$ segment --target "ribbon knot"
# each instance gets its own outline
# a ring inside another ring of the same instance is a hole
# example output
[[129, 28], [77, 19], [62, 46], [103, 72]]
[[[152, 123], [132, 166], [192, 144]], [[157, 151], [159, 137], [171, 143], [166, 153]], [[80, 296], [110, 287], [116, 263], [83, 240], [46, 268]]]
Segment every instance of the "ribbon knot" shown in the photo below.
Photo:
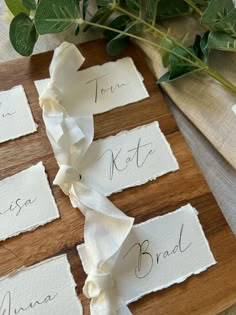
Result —
[[41, 108], [46, 110], [47, 112], [54, 111], [64, 111], [63, 107], [61, 106], [62, 96], [61, 92], [59, 90], [55, 85], [53, 82], [49, 82], [47, 88], [39, 99], [39, 103]]
[[83, 292], [86, 297], [89, 298], [97, 298], [103, 292], [108, 291], [113, 288], [114, 288], [115, 284], [112, 278], [112, 277], [111, 273], [102, 273], [100, 274], [89, 274], [85, 282], [85, 284], [83, 288]]
[[73, 184], [80, 181], [81, 177], [81, 176], [76, 169], [68, 165], [63, 165], [65, 164], [61, 165], [60, 166], [59, 170], [54, 180], [53, 184], [60, 186], [60, 187], [66, 195], [69, 195], [70, 191], [71, 188]]

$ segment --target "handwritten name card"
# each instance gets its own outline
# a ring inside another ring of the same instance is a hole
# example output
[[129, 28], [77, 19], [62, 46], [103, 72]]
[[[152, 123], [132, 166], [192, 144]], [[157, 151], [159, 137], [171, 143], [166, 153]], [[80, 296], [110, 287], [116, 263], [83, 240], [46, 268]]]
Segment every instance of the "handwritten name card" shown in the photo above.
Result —
[[0, 280], [0, 315], [14, 315], [18, 314], [33, 315], [50, 315], [54, 314], [61, 315], [78, 315], [82, 314], [82, 307], [80, 302], [76, 295], [75, 289], [76, 285], [70, 271], [70, 267], [66, 255], [62, 255], [42, 262], [38, 264], [1, 279]]
[[143, 184], [148, 181], [156, 178], [169, 172], [178, 170], [179, 166], [164, 135], [160, 130], [158, 122], [153, 123], [136, 128], [130, 131], [126, 131], [114, 136], [93, 142], [86, 154], [80, 167], [81, 179], [82, 182], [108, 196], [115, 192], [118, 192], [126, 188]]
[[34, 132], [37, 130], [31, 112], [24, 90], [22, 86], [17, 86], [12, 89], [7, 91], [0, 92], [0, 143], [26, 135]]
[[[173, 212], [150, 220], [134, 226], [123, 245], [112, 274], [119, 294], [127, 304], [128, 304], [151, 292], [160, 290], [168, 287], [173, 284], [182, 282], [192, 275], [205, 271], [209, 267], [217, 263], [211, 251], [198, 218], [196, 210], [189, 204]], [[87, 257], [84, 245], [79, 245], [78, 250], [86, 273], [89, 273], [90, 269], [89, 257]]]
[[[130, 57], [126, 57], [115, 62], [110, 62], [106, 63], [101, 66], [94, 66], [77, 72], [77, 73], [70, 85], [68, 90], [63, 90], [63, 98], [65, 101], [64, 105], [70, 115], [85, 114], [96, 114], [108, 111], [114, 108], [126, 105], [147, 98], [149, 95], [143, 83], [143, 79], [137, 70], [132, 59]], [[44, 80], [35, 81], [35, 84], [40, 96], [41, 96], [49, 81], [48, 79]]]
[[52, 195], [43, 164], [41, 162], [36, 165], [29, 168], [13, 176], [0, 181], [0, 240], [4, 240], [8, 238], [19, 234], [23, 232], [35, 229], [39, 226], [47, 223], [59, 217], [59, 213], [56, 204]]

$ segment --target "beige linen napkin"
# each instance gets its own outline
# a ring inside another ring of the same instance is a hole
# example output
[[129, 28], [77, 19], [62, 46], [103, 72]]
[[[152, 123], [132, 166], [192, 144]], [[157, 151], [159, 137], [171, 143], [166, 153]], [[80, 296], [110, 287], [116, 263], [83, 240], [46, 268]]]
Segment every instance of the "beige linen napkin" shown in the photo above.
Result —
[[[232, 107], [236, 102], [236, 96], [231, 93], [210, 77], [204, 74], [194, 74], [171, 83], [166, 83], [162, 85], [165, 90], [175, 103], [181, 110], [196, 126], [233, 167], [236, 169], [236, 115], [232, 112]], [[210, 58], [211, 66], [222, 73], [227, 79], [236, 85], [236, 54], [216, 51], [212, 51]], [[191, 32], [189, 40], [193, 38], [194, 34], [191, 30], [197, 30], [199, 34], [201, 30], [193, 17], [184, 17], [186, 18], [176, 19], [163, 23], [163, 27], [171, 26], [171, 33], [175, 33], [179, 36], [187, 31]], [[154, 47], [145, 43], [136, 41], [139, 46], [143, 49], [147, 56], [149, 64], [154, 74], [158, 78], [167, 71], [162, 65], [161, 56], [160, 52]]]

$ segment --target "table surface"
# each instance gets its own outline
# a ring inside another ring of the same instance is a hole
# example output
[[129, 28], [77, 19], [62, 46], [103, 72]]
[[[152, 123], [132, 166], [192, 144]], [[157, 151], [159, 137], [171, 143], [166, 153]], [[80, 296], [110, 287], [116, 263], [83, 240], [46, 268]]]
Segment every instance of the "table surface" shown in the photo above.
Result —
[[[195, 159], [200, 167], [205, 178], [219, 205], [224, 215], [234, 234], [236, 235], [236, 170], [232, 168], [218, 152], [188, 119], [176, 106], [173, 101], [167, 98], [168, 103], [179, 127], [194, 156]], [[73, 34], [73, 30], [69, 30], [61, 34], [40, 36], [33, 53], [35, 54], [55, 49], [61, 42], [66, 41], [73, 42], [77, 44], [99, 38], [103, 35], [99, 31], [94, 31], [83, 33], [76, 37]], [[0, 62], [11, 60], [13, 60], [20, 57], [19, 56], [12, 47], [9, 41], [9, 17], [6, 17], [4, 0], [0, 4]]]
[[[144, 61], [144, 57], [137, 47], [131, 46], [127, 52], [134, 60], [139, 70], [144, 77], [146, 86], [151, 97], [140, 102], [119, 108], [109, 112], [95, 116], [95, 138], [101, 138], [157, 120], [171, 145], [175, 155], [180, 164], [180, 171], [168, 174], [143, 186], [135, 187], [125, 190], [110, 197], [111, 201], [124, 212], [135, 217], [135, 223], [142, 222], [150, 218], [170, 212], [189, 202], [198, 209], [200, 219], [214, 255], [218, 264], [199, 275], [191, 277], [182, 283], [156, 293], [153, 293], [130, 305], [133, 314], [156, 314], [156, 309], [161, 314], [215, 314], [233, 304], [236, 300], [236, 241], [213, 197], [178, 128], [160, 91], [156, 85], [155, 80]], [[0, 275], [4, 275], [15, 269], [32, 264], [54, 255], [67, 252], [72, 266], [72, 271], [78, 286], [78, 291], [84, 306], [85, 314], [88, 314], [89, 302], [81, 293], [85, 277], [75, 246], [83, 241], [83, 215], [77, 210], [72, 208], [68, 197], [57, 187], [51, 185], [58, 169], [54, 156], [47, 138], [41, 116], [41, 110], [38, 104], [38, 97], [33, 81], [48, 77], [48, 69], [52, 54], [46, 53], [27, 59], [17, 60], [2, 64], [0, 71], [0, 90], [8, 89], [15, 85], [23, 84], [36, 122], [39, 126], [38, 132], [29, 136], [5, 143], [0, 145], [0, 154], [2, 162], [0, 166], [0, 179], [10, 176], [42, 160], [45, 164], [51, 186], [62, 218], [31, 232], [25, 233], [1, 243], [0, 250], [1, 263], [0, 268]], [[92, 42], [84, 44], [80, 47], [82, 54], [87, 58], [84, 67], [103, 63], [110, 60], [105, 51], [105, 44], [103, 40], [96, 43]]]
[[[200, 167], [205, 178], [219, 205], [227, 221], [236, 236], [236, 172], [224, 159], [189, 120], [176, 106], [173, 101], [167, 98], [167, 101], [175, 118], [176, 122], [191, 150], [195, 159]], [[91, 32], [81, 33], [79, 37], [74, 37], [71, 30], [68, 31], [58, 35], [50, 35], [42, 36], [37, 43], [34, 52], [34, 54], [50, 50], [55, 48], [64, 40], [77, 43], [87, 41], [101, 37], [101, 34], [97, 32]], [[6, 18], [4, 1], [0, 1], [0, 6], [0, 62], [19, 58], [19, 56], [12, 47], [9, 41], [9, 18]], [[221, 314], [224, 315], [236, 315], [236, 305]]]

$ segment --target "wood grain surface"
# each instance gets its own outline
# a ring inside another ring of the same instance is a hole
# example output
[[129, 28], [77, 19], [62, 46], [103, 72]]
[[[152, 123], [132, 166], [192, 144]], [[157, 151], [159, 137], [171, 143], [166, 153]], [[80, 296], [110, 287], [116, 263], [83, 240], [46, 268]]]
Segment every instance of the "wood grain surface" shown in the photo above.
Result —
[[[102, 138], [110, 135], [158, 120], [161, 128], [168, 140], [180, 165], [180, 170], [163, 176], [144, 185], [127, 189], [110, 197], [111, 201], [128, 215], [135, 217], [135, 224], [172, 211], [190, 202], [199, 212], [199, 218], [218, 264], [197, 276], [193, 276], [182, 283], [149, 295], [130, 305], [133, 314], [151, 315], [161, 314], [182, 315], [197, 314], [201, 315], [218, 313], [236, 302], [236, 241], [188, 148], [183, 137], [179, 131], [170, 111], [145, 61], [145, 56], [136, 46], [130, 45], [129, 49], [121, 57], [128, 55], [132, 57], [138, 69], [144, 77], [145, 84], [150, 94], [150, 98], [137, 103], [115, 109], [109, 112], [95, 116], [95, 139]], [[0, 243], [0, 276], [5, 275], [23, 266], [28, 266], [55, 255], [67, 253], [77, 285], [77, 291], [82, 301], [85, 314], [89, 314], [89, 301], [82, 295], [82, 289], [85, 277], [75, 246], [83, 241], [83, 234], [84, 218], [78, 209], [73, 209], [68, 198], [59, 188], [52, 185], [53, 180], [57, 172], [58, 167], [45, 132], [45, 128], [41, 116], [41, 110], [38, 103], [38, 95], [33, 81], [49, 77], [48, 68], [53, 53], [49, 52], [1, 64], [0, 73], [0, 90], [9, 89], [16, 85], [22, 84], [25, 89], [35, 121], [39, 126], [37, 133], [23, 137], [19, 139], [0, 144], [0, 179], [13, 175], [41, 161], [44, 163], [52, 190], [61, 215], [60, 219], [41, 227], [34, 231], [25, 233]], [[104, 40], [79, 45], [79, 47], [86, 60], [83, 68], [107, 62], [114, 59], [106, 55]]]

